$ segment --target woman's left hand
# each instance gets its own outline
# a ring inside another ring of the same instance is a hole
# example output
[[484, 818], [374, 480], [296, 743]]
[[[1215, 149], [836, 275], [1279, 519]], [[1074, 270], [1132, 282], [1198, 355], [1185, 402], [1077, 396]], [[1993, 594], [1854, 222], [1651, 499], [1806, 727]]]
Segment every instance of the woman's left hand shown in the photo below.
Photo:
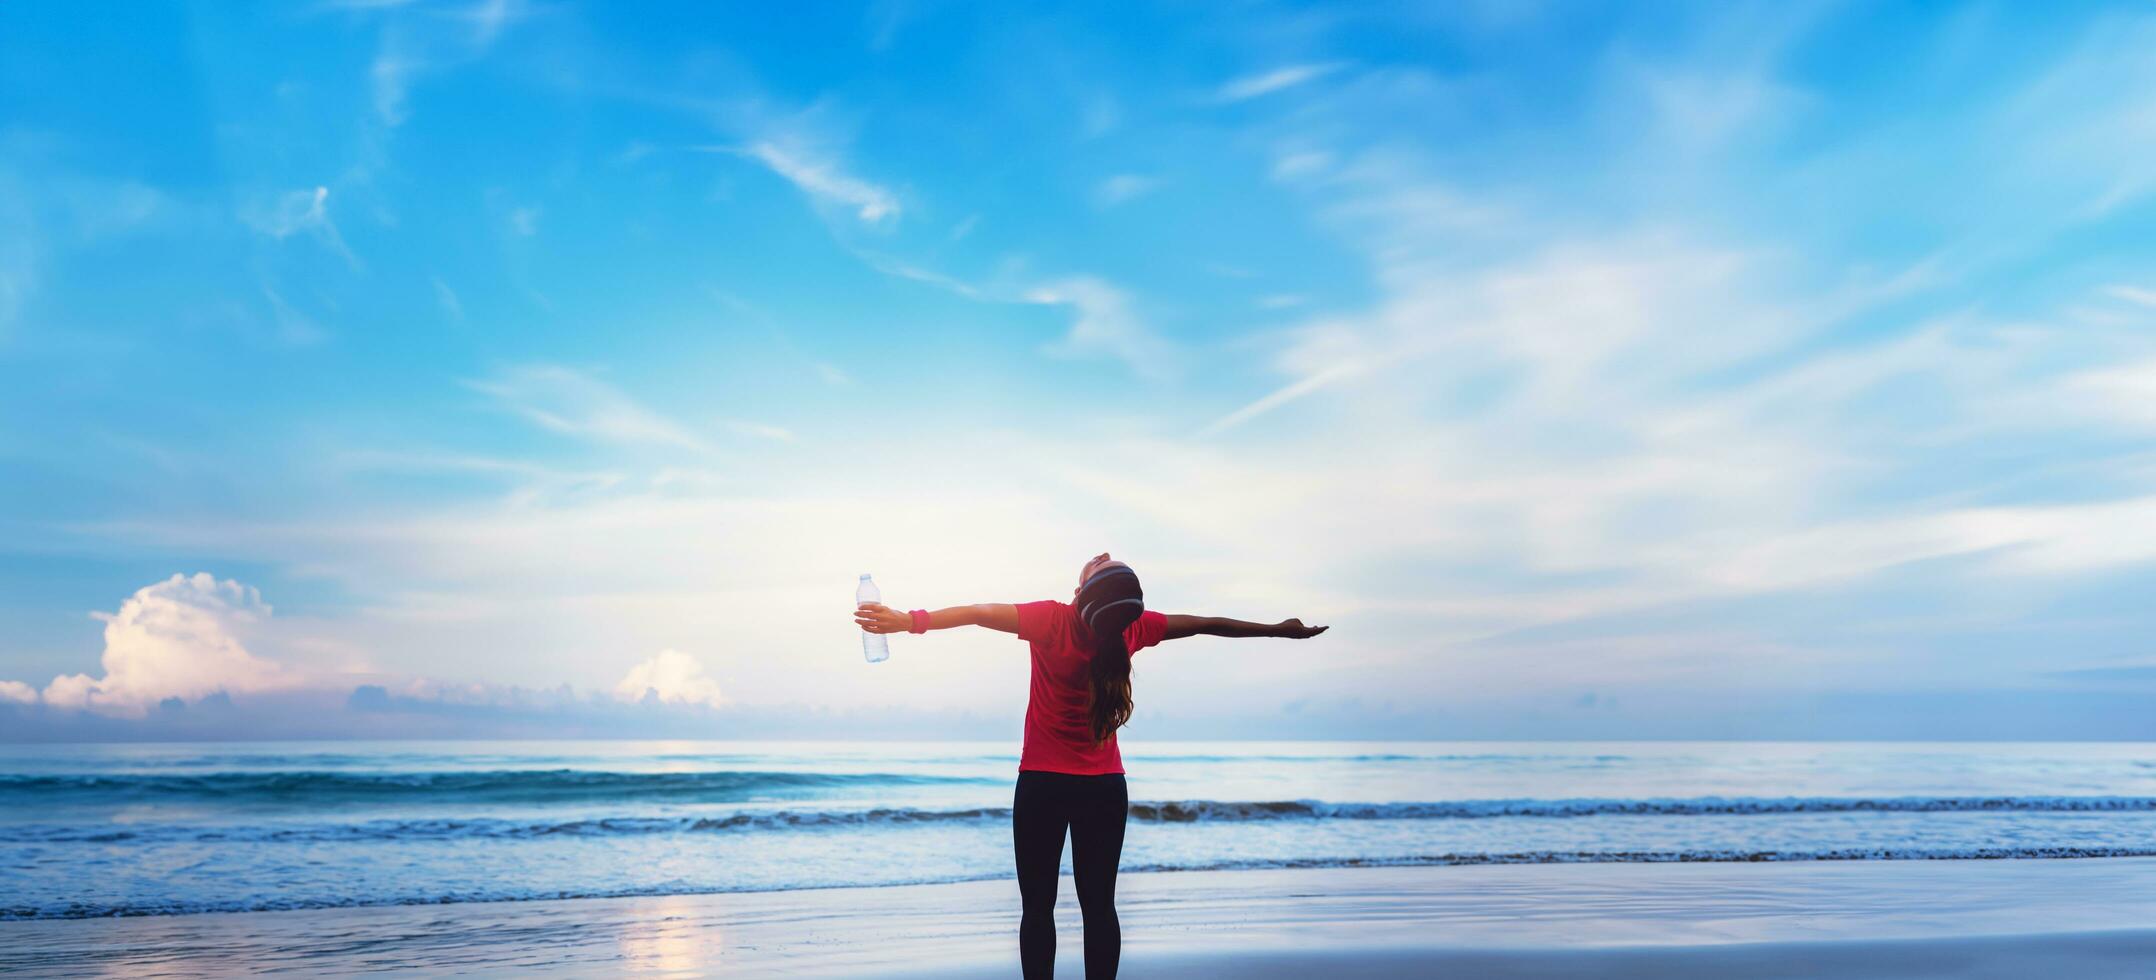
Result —
[[1330, 626], [1305, 626], [1299, 618], [1294, 618], [1283, 621], [1274, 627], [1277, 636], [1294, 639], [1306, 639], [1314, 637], [1326, 631]]
[[912, 626], [910, 614], [892, 609], [881, 603], [870, 602], [858, 605], [854, 615], [854, 622], [864, 631], [881, 634], [908, 632]]

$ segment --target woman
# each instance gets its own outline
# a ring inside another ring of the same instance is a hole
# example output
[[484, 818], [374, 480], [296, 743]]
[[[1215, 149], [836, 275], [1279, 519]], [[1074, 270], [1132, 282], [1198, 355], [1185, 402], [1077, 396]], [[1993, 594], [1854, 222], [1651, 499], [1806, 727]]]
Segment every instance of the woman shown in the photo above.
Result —
[[1052, 977], [1056, 939], [1052, 917], [1066, 828], [1071, 840], [1075, 886], [1084, 922], [1086, 977], [1091, 980], [1115, 977], [1120, 954], [1120, 929], [1112, 900], [1127, 816], [1128, 795], [1115, 734], [1132, 712], [1131, 655], [1162, 640], [1198, 636], [1309, 638], [1328, 627], [1305, 627], [1298, 618], [1268, 625], [1223, 618], [1164, 614], [1145, 610], [1138, 577], [1130, 567], [1104, 553], [1084, 564], [1071, 605], [1051, 600], [1019, 604], [982, 604], [901, 613], [877, 602], [860, 604], [854, 621], [868, 632], [887, 633], [979, 626], [1016, 634], [1031, 645], [1031, 685], [1012, 819], [1017, 875], [1022, 901], [1020, 947], [1024, 978], [1042, 980]]

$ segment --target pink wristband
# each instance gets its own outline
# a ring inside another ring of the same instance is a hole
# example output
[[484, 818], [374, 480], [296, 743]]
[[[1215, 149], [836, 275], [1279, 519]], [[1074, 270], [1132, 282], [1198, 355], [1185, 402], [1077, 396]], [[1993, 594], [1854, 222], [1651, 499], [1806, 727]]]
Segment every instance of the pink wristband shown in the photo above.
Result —
[[930, 621], [930, 613], [923, 609], [915, 609], [910, 612], [912, 623], [910, 632], [916, 634], [923, 634], [928, 630]]

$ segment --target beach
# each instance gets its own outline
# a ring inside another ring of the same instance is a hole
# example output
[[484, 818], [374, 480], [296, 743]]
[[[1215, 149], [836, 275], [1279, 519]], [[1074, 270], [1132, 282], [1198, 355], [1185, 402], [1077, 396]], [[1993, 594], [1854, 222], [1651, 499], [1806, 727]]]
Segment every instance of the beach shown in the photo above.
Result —
[[[1498, 865], [1463, 867], [1289, 869], [1127, 874], [1121, 882], [1125, 977], [1653, 976], [1852, 977], [2142, 977], [2156, 959], [2156, 858], [2060, 860]], [[1016, 892], [1009, 879], [929, 885], [745, 893], [33, 921], [0, 924], [0, 972], [37, 976], [221, 976], [243, 973], [511, 976], [716, 975], [950, 977], [1015, 975]], [[1067, 878], [1058, 914], [1061, 975], [1080, 976], [1078, 917]]]

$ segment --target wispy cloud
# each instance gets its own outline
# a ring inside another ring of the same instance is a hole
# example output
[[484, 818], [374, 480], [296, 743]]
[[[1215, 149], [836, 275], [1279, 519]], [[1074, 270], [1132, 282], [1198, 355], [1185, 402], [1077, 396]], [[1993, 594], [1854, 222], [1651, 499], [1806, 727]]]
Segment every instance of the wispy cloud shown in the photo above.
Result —
[[1993, 123], [1996, 135], [2014, 134], [2013, 155], [2038, 174], [2031, 189], [2044, 191], [2049, 184], [2072, 196], [2061, 201], [2066, 221], [2080, 223], [2105, 219], [2156, 194], [2156, 163], [2137, 150], [2156, 137], [2156, 109], [2152, 109], [2146, 93], [2156, 81], [2156, 68], [2144, 54], [2156, 40], [2156, 19], [2123, 16], [2106, 19], [2102, 26], [2085, 32], [2068, 55], [2005, 99]]
[[1216, 99], [1226, 102], [1244, 101], [1306, 84], [1337, 72], [1346, 67], [1345, 62], [1323, 62], [1287, 65], [1259, 73], [1239, 77], [1222, 85], [1216, 92]]
[[1101, 181], [1094, 191], [1094, 200], [1097, 206], [1110, 207], [1130, 201], [1156, 190], [1162, 183], [1159, 178], [1143, 175], [1126, 173], [1112, 176]]
[[282, 193], [253, 203], [242, 211], [242, 218], [258, 231], [281, 240], [297, 232], [328, 227], [334, 232], [327, 213], [328, 188], [318, 186], [313, 188]]
[[330, 457], [329, 464], [338, 473], [436, 474], [449, 473], [489, 476], [517, 486], [525, 499], [538, 499], [611, 489], [629, 482], [628, 477], [620, 470], [562, 468], [530, 460], [496, 456], [415, 449], [407, 450], [343, 450]]
[[272, 321], [276, 328], [275, 338], [280, 343], [296, 346], [304, 346], [320, 343], [328, 339], [330, 333], [312, 318], [295, 308], [276, 290], [265, 283], [262, 288], [263, 294], [271, 309]]
[[986, 301], [992, 299], [991, 291], [957, 278], [872, 249], [851, 247], [850, 251], [873, 269], [884, 274], [932, 286], [969, 299]]
[[713, 447], [704, 437], [688, 427], [642, 405], [615, 388], [578, 371], [566, 367], [540, 364], [508, 368], [488, 378], [466, 382], [469, 387], [492, 397], [503, 407], [547, 430], [610, 445], [673, 448], [699, 453], [713, 452]]
[[[26, 214], [21, 218], [0, 223], [0, 329], [12, 323], [30, 295], [37, 279], [36, 245]], [[0, 209], [8, 209], [10, 205], [0, 201]], [[14, 207], [23, 207], [19, 202]]]
[[438, 302], [444, 311], [454, 320], [460, 321], [464, 319], [464, 308], [456, 292], [437, 275], [431, 281]]
[[797, 147], [784, 146], [776, 142], [764, 141], [752, 144], [741, 152], [758, 161], [820, 203], [851, 209], [861, 222], [874, 225], [888, 220], [896, 221], [900, 214], [900, 204], [895, 194], [882, 187], [843, 172], [835, 162], [817, 157]]
[[400, 126], [409, 118], [406, 104], [410, 77], [421, 67], [417, 62], [385, 49], [377, 53], [369, 68], [369, 78], [375, 114], [380, 124], [392, 128]]
[[864, 13], [865, 27], [868, 32], [867, 47], [872, 51], [883, 51], [888, 49], [905, 23], [922, 12], [916, 6], [903, 0], [876, 0], [868, 5]]
[[1200, 437], [1216, 435], [1240, 425], [1293, 401], [1353, 377], [1364, 370], [1363, 365], [1354, 361], [1344, 361], [1321, 368], [1231, 412], [1198, 431]]
[[1119, 359], [1140, 376], [1161, 379], [1174, 376], [1181, 370], [1173, 346], [1150, 328], [1132, 311], [1128, 295], [1110, 283], [1094, 277], [1075, 277], [1038, 286], [1024, 294], [1028, 302], [1067, 306], [1074, 311], [1074, 320], [1067, 335], [1049, 350], [1065, 356], [1107, 355]]
[[501, 35], [506, 28], [529, 14], [529, 5], [521, 0], [480, 0], [462, 13], [461, 17], [469, 23], [473, 32], [473, 43], [483, 48], [492, 45]]
[[510, 230], [519, 236], [530, 237], [537, 234], [542, 210], [539, 206], [521, 206], [510, 209], [507, 219]]
[[521, 0], [481, 0], [464, 6], [451, 6], [396, 0], [333, 0], [325, 6], [382, 21], [382, 39], [368, 67], [368, 81], [376, 123], [390, 130], [398, 128], [410, 118], [409, 98], [412, 85], [420, 77], [457, 66], [486, 55], [509, 28], [532, 14], [532, 7]]
[[2068, 399], [2079, 402], [2101, 417], [2156, 429], [2156, 358], [2136, 362], [2094, 369], [2074, 374], [2063, 380], [2062, 392]]
[[739, 419], [721, 419], [719, 425], [738, 435], [763, 440], [783, 442], [794, 442], [796, 437], [792, 430], [779, 426]]
[[2123, 284], [2116, 284], [2106, 288], [2105, 293], [2112, 297], [2141, 306], [2156, 308], [2156, 289], [2146, 288]]
[[1097, 94], [1084, 100], [1080, 112], [1080, 130], [1087, 139], [1097, 138], [1115, 130], [1122, 121], [1122, 111], [1116, 100], [1107, 94]]
[[357, 268], [360, 261], [346, 244], [329, 212], [330, 191], [325, 185], [311, 188], [257, 196], [240, 209], [240, 219], [260, 233], [281, 240], [303, 233], [313, 238]]
[[1275, 160], [1271, 170], [1272, 179], [1285, 182], [1297, 180], [1318, 175], [1332, 166], [1334, 157], [1329, 153], [1317, 150], [1295, 150], [1280, 154]]

